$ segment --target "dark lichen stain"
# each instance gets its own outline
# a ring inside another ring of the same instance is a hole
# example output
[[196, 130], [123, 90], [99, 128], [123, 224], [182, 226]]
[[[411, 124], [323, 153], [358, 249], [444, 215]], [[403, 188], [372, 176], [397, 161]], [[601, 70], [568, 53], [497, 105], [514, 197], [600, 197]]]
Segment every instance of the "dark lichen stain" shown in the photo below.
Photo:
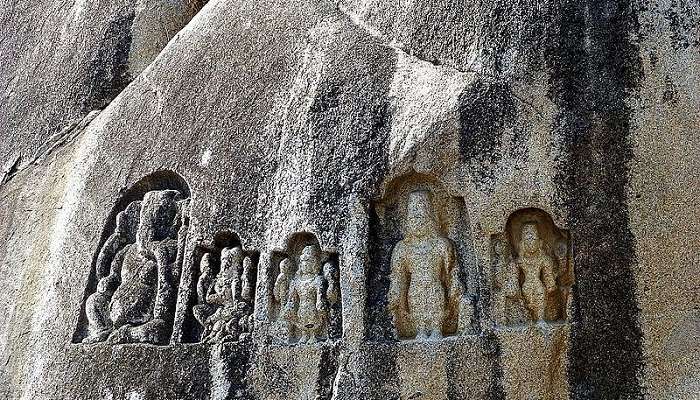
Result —
[[570, 392], [572, 399], [641, 399], [645, 395], [640, 382], [643, 370], [642, 334], [638, 320], [639, 313], [633, 269], [636, 263], [634, 238], [630, 230], [627, 206], [627, 188], [629, 180], [629, 163], [633, 155], [630, 134], [631, 111], [627, 105], [627, 99], [637, 86], [642, 74], [638, 45], [632, 39], [639, 30], [636, 10], [626, 1], [619, 2], [590, 0], [586, 2], [570, 1], [564, 4], [558, 22], [558, 34], [553, 35], [546, 53], [550, 72], [550, 97], [561, 110], [554, 128], [561, 141], [561, 156], [556, 180], [562, 197], [562, 207], [568, 211], [568, 224], [572, 233], [575, 251], [576, 281], [574, 288], [574, 307], [568, 370]]
[[491, 333], [484, 336], [485, 353], [489, 355], [489, 359], [493, 361], [491, 368], [491, 378], [487, 393], [487, 400], [505, 400], [506, 398], [503, 385], [504, 373], [502, 363], [502, 351], [499, 338], [495, 334]]
[[227, 400], [254, 400], [256, 397], [249, 388], [247, 380], [248, 371], [251, 365], [252, 353], [258, 354], [257, 348], [249, 340], [239, 342], [220, 344], [221, 348], [221, 354], [223, 359], [224, 371], [230, 384], [228, 391]]
[[331, 400], [333, 397], [333, 386], [339, 367], [339, 357], [340, 349], [337, 343], [331, 344], [325, 344], [322, 349], [321, 356], [319, 362], [318, 369], [319, 373], [317, 377], [316, 389], [317, 394], [316, 399], [321, 400]]
[[459, 141], [460, 154], [463, 162], [469, 165], [471, 174], [477, 186], [488, 188], [497, 171], [498, 164], [502, 157], [501, 151], [502, 139], [507, 127], [511, 126], [517, 117], [516, 102], [507, 84], [499, 82], [487, 82], [483, 80], [478, 80], [461, 93], [459, 99], [460, 136]]
[[108, 23], [102, 42], [89, 65], [87, 78], [89, 92], [83, 101], [82, 112], [86, 113], [95, 109], [102, 109], [108, 104], [130, 83], [131, 79], [129, 72], [129, 54], [132, 42], [132, 35], [131, 31], [135, 16], [133, 11], [125, 15], [118, 16]]
[[671, 33], [671, 43], [674, 50], [684, 50], [690, 47], [700, 47], [700, 18], [697, 13], [693, 8], [692, 2], [681, 0], [671, 0], [669, 7], [665, 12], [664, 15], [669, 24]]
[[[374, 208], [369, 211], [369, 249], [370, 267], [367, 273], [367, 308], [365, 326], [365, 335], [368, 339], [376, 341], [396, 341], [392, 317], [388, 311], [388, 293], [390, 285], [390, 258], [392, 248], [401, 238], [399, 232], [387, 231], [382, 224]], [[387, 214], [393, 214], [391, 210], [387, 210]]]

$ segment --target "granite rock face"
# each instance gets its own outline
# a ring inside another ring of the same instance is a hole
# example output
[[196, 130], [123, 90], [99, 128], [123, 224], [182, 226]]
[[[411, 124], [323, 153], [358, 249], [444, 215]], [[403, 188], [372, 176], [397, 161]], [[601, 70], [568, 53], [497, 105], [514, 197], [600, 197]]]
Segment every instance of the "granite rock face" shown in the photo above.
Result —
[[695, 271], [700, 251], [700, 30], [700, 6], [692, 2], [612, 0], [516, 2], [346, 0], [74, 1], [6, 1], [0, 13], [0, 308], [0, 399], [693, 399], [700, 393], [700, 276]]

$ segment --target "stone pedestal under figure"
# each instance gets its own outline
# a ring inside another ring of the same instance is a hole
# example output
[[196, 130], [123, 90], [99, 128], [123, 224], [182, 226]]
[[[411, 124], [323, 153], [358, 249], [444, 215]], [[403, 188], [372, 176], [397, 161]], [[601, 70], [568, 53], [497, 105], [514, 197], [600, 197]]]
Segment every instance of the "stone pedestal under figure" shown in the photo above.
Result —
[[455, 266], [455, 251], [451, 241], [439, 232], [430, 197], [428, 192], [418, 191], [409, 194], [406, 213], [405, 236], [393, 249], [391, 260], [391, 282], [389, 292], [389, 308], [392, 314], [399, 338], [439, 339], [445, 334], [444, 327], [447, 318], [458, 318], [459, 300], [463, 291]]

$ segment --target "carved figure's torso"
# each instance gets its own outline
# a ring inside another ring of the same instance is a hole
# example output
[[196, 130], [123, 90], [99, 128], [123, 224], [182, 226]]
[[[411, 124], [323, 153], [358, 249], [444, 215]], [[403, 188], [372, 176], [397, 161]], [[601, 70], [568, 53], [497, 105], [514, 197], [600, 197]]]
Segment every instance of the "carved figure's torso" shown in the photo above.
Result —
[[299, 297], [298, 312], [298, 316], [301, 327], [316, 327], [321, 324], [320, 310], [317, 310], [317, 300], [320, 289], [321, 291], [320, 277], [316, 276], [317, 277], [296, 277], [294, 284]]
[[157, 287], [157, 265], [155, 261], [145, 257], [137, 252], [137, 245], [128, 245], [121, 271], [121, 283], [114, 293], [110, 307], [110, 316], [116, 328], [128, 324], [135, 325], [142, 324], [151, 320]]

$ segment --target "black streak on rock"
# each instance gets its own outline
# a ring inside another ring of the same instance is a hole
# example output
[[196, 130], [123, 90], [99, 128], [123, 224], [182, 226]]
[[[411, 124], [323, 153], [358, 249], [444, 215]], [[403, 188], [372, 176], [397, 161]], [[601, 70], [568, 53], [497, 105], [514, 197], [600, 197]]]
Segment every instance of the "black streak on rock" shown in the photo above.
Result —
[[126, 15], [120, 16], [109, 22], [102, 44], [91, 61], [87, 79], [90, 92], [83, 102], [82, 111], [86, 113], [96, 109], [102, 109], [114, 99], [131, 81], [129, 73], [129, 56], [132, 40], [131, 30], [135, 16], [134, 11]]
[[495, 176], [498, 163], [501, 159], [500, 149], [504, 131], [512, 121], [516, 121], [517, 111], [515, 101], [509, 88], [504, 83], [487, 83], [480, 80], [471, 85], [461, 93], [459, 98], [460, 132], [459, 146], [462, 161], [470, 165], [470, 170], [475, 183], [479, 186], [488, 186]]
[[316, 383], [317, 391], [317, 399], [322, 400], [331, 400], [333, 397], [333, 386], [338, 370], [339, 348], [335, 345], [323, 346], [318, 368], [319, 372]]
[[636, 262], [634, 239], [630, 230], [627, 206], [628, 164], [633, 155], [630, 140], [630, 110], [625, 100], [638, 84], [641, 74], [638, 46], [631, 40], [638, 28], [635, 12], [627, 1], [619, 2], [591, 0], [585, 4], [573, 0], [563, 5], [557, 35], [551, 39], [547, 54], [550, 76], [550, 97], [561, 109], [557, 128], [562, 150], [557, 179], [574, 242], [576, 281], [574, 288], [574, 310], [568, 375], [572, 399], [643, 399], [640, 377], [643, 368], [642, 333], [638, 323], [639, 312], [632, 269]]
[[484, 345], [486, 348], [486, 352], [492, 362], [491, 373], [491, 379], [488, 390], [488, 400], [505, 400], [506, 398], [503, 383], [504, 373], [502, 363], [502, 353], [500, 341], [496, 335], [492, 333], [484, 336]]
[[[256, 348], [248, 341], [242, 342], [228, 343], [217, 345], [222, 347], [221, 351], [222, 353], [224, 371], [227, 380], [230, 384], [227, 400], [254, 400], [255, 397], [248, 389], [246, 377], [251, 364], [251, 352]], [[211, 375], [216, 378], [214, 374]]]

